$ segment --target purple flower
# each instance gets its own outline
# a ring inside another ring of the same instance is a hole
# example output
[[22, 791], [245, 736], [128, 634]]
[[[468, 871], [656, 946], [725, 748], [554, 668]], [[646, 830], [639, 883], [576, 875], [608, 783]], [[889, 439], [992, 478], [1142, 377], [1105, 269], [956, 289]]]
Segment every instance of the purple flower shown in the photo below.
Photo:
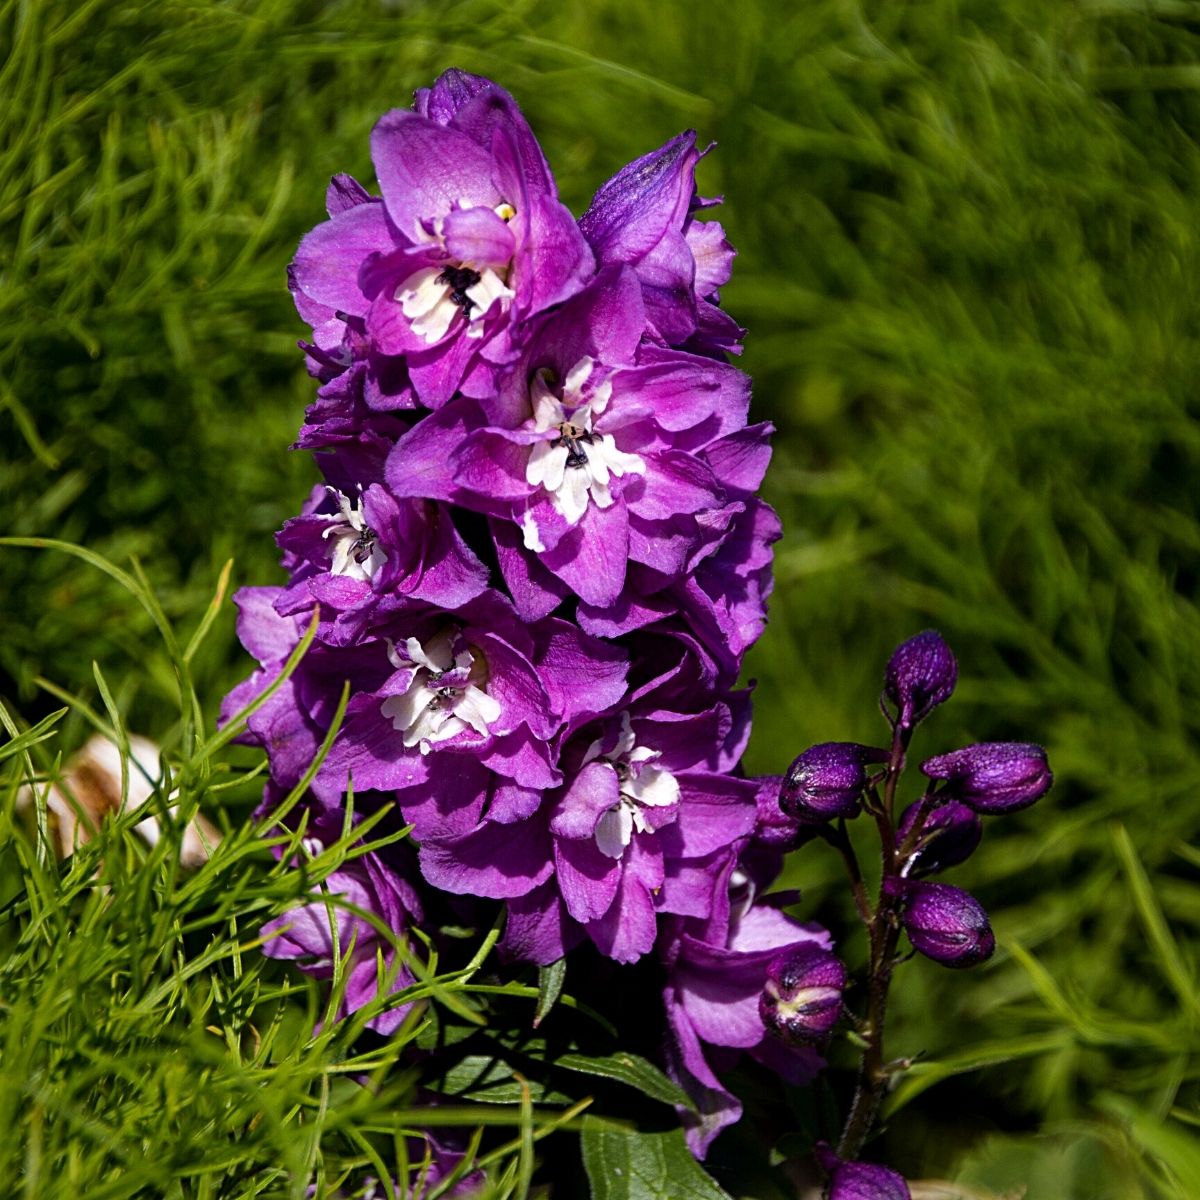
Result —
[[702, 352], [739, 351], [742, 331], [719, 307], [719, 288], [730, 279], [734, 254], [717, 222], [696, 222], [694, 214], [719, 202], [701, 199], [696, 193], [694, 171], [701, 154], [697, 151], [694, 131], [686, 131], [651, 153], [627, 165], [599, 189], [579, 224], [601, 265], [624, 264], [634, 267], [641, 286], [651, 332], [668, 344], [679, 346], [690, 341]]
[[844, 1161], [831, 1151], [826, 1143], [819, 1143], [816, 1150], [817, 1160], [829, 1176], [827, 1200], [911, 1200], [911, 1193], [903, 1177], [886, 1167], [865, 1163]]
[[823, 947], [812, 943], [778, 956], [768, 966], [767, 978], [759, 998], [759, 1015], [765, 1027], [774, 1035], [789, 1045], [818, 1045], [826, 1039], [842, 1015], [842, 994], [846, 984], [846, 969], [839, 959]]
[[289, 273], [300, 314], [314, 324], [314, 336], [327, 371], [380, 357], [403, 356], [416, 397], [429, 408], [443, 405], [460, 385], [473, 394], [488, 394], [494, 368], [513, 356], [511, 332], [521, 322], [570, 296], [593, 273], [593, 257], [569, 212], [558, 201], [552, 176], [524, 118], [509, 94], [490, 81], [452, 70], [418, 101], [417, 111], [392, 110], [379, 120], [371, 136], [371, 151], [383, 197], [375, 200], [351, 180], [342, 185], [329, 220], [304, 237]]
[[[553, 883], [529, 898], [506, 935], [504, 949], [509, 957], [531, 957], [535, 945], [538, 962], [560, 957], [566, 945], [586, 934], [602, 953], [621, 962], [632, 962], [653, 948], [662, 912], [707, 916], [712, 907], [716, 873], [732, 842], [752, 831], [756, 820], [755, 783], [728, 775], [741, 750], [740, 737], [730, 746], [731, 722], [738, 719], [729, 705], [721, 703], [693, 715], [638, 705], [576, 729], [564, 744], [560, 759], [564, 784], [550, 792], [534, 826], [545, 830], [553, 863]], [[475, 846], [462, 837], [441, 840], [423, 850], [456, 871]], [[478, 855], [476, 874], [465, 889], [480, 893], [499, 866], [490, 852]]]
[[275, 606], [283, 616], [306, 612], [317, 602], [332, 627], [321, 632], [324, 640], [337, 644], [356, 641], [368, 627], [383, 624], [392, 614], [419, 601], [454, 610], [480, 595], [488, 585], [488, 572], [462, 540], [446, 507], [433, 502], [410, 499], [397, 501], [382, 485], [373, 483], [352, 496], [333, 488], [315, 488], [303, 515], [286, 522], [277, 540], [286, 553], [285, 564], [293, 574]]
[[[269, 957], [294, 961], [299, 969], [319, 979], [333, 978], [336, 957], [345, 963], [345, 988], [338, 1016], [347, 1016], [375, 1000], [388, 977], [393, 995], [416, 981], [403, 956], [398, 954], [397, 943], [403, 946], [408, 927], [422, 919], [421, 903], [406, 869], [407, 860], [402, 847], [387, 847], [384, 851], [364, 853], [334, 869], [316, 889], [312, 900], [299, 904], [263, 927], [263, 953]], [[312, 810], [316, 815], [303, 842], [305, 852], [313, 858], [341, 836], [341, 814]], [[394, 1032], [403, 1022], [412, 1006], [408, 1004], [392, 1007], [367, 1021], [367, 1026], [385, 1035]], [[376, 925], [353, 910], [371, 914], [395, 936], [385, 936]]]
[[645, 317], [637, 281], [630, 270], [613, 268], [602, 273], [586, 290], [538, 323], [520, 360], [502, 380], [496, 398], [476, 402], [464, 397], [418, 425], [398, 443], [387, 464], [387, 481], [398, 495], [429, 495], [487, 513], [510, 530], [497, 533], [498, 561], [520, 610], [529, 620], [550, 611], [568, 590], [599, 609], [613, 605], [621, 595], [631, 563], [652, 574], [657, 588], [683, 577], [716, 546], [745, 504], [732, 496], [702, 452], [716, 442], [744, 428], [749, 398], [748, 379], [734, 368], [705, 358], [642, 344]]
[[[964, 862], [979, 845], [982, 835], [982, 824], [978, 816], [964, 805], [952, 801], [932, 810], [923, 821], [921, 831], [909, 859], [909, 874], [916, 875], [935, 873]], [[922, 806], [919, 802], [910, 806], [904, 813], [898, 826], [897, 841], [902, 844], [911, 833], [918, 813]]]
[[902, 887], [904, 902], [902, 921], [913, 947], [920, 953], [944, 966], [955, 968], [971, 967], [989, 959], [995, 948], [995, 939], [986, 912], [970, 894], [958, 888], [939, 883], [896, 881]]
[[1053, 781], [1045, 750], [1038, 745], [1023, 743], [981, 743], [926, 760], [920, 768], [928, 778], [947, 780], [942, 795], [955, 798], [981, 814], [1001, 814], [1018, 810], [1033, 804], [1048, 791]]
[[885, 695], [896, 705], [898, 726], [909, 731], [952, 694], [957, 678], [957, 663], [948, 646], [936, 631], [928, 630], [905, 642], [895, 650], [887, 666], [885, 677]]
[[780, 806], [787, 815], [803, 821], [823, 822], [842, 817], [854, 817], [857, 813], [861, 796], [868, 783], [867, 764], [887, 761], [887, 751], [854, 743], [823, 743], [809, 748], [794, 760], [785, 777], [779, 800]]
[[810, 946], [828, 948], [830, 935], [815, 925], [802, 924], [768, 904], [754, 904], [754, 883], [729, 855], [719, 876], [722, 901], [707, 920], [676, 921], [665, 929], [659, 949], [667, 965], [668, 981], [664, 994], [668, 1022], [667, 1071], [691, 1096], [699, 1113], [681, 1110], [689, 1145], [697, 1158], [704, 1158], [713, 1139], [741, 1116], [741, 1103], [721, 1082], [717, 1073], [745, 1051], [795, 1085], [810, 1082], [823, 1062], [812, 1048], [788, 1046], [767, 1032], [758, 1007], [772, 961]]

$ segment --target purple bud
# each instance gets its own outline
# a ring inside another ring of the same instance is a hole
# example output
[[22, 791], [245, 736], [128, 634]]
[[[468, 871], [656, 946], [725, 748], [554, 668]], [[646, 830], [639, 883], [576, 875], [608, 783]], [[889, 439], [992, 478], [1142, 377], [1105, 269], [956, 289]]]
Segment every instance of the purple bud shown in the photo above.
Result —
[[827, 950], [815, 944], [806, 944], [789, 953], [778, 956], [769, 964], [767, 980], [759, 999], [759, 1014], [766, 1029], [786, 1043], [796, 1046], [818, 1044], [828, 1036], [842, 1013], [842, 995], [846, 982], [846, 970], [838, 958]]
[[780, 796], [780, 806], [786, 814], [796, 819], [813, 822], [828, 821], [838, 817], [853, 817], [857, 811], [859, 800], [868, 782], [866, 764], [887, 761], [887, 751], [853, 743], [823, 743], [810, 748], [794, 760], [785, 777]]
[[995, 940], [986, 912], [970, 894], [956, 887], [938, 883], [916, 882], [905, 884], [906, 905], [901, 917], [909, 939], [918, 952], [947, 967], [964, 968], [976, 965], [988, 959], [994, 951]]
[[[982, 824], [977, 814], [963, 804], [952, 801], [935, 809], [925, 818], [920, 835], [910, 859], [909, 874], [916, 876], [942, 871], [965, 861], [979, 845], [982, 834]], [[897, 841], [902, 844], [911, 832], [921, 804], [912, 804], [904, 813], [898, 826]]]
[[987, 814], [1000, 814], [1015, 811], [1032, 804], [1048, 791], [1053, 781], [1045, 750], [1038, 745], [1025, 743], [982, 743], [926, 760], [920, 768], [929, 778], [947, 780], [947, 786], [942, 794], [959, 800], [976, 811]]
[[885, 676], [885, 694], [896, 705], [898, 725], [909, 730], [927, 716], [932, 709], [950, 697], [957, 679], [957, 663], [949, 647], [936, 631], [927, 630], [906, 641], [895, 650], [888, 664]]
[[888, 1168], [872, 1164], [843, 1161], [824, 1144], [819, 1142], [815, 1153], [819, 1163], [829, 1176], [827, 1200], [911, 1200], [911, 1193], [903, 1177]]

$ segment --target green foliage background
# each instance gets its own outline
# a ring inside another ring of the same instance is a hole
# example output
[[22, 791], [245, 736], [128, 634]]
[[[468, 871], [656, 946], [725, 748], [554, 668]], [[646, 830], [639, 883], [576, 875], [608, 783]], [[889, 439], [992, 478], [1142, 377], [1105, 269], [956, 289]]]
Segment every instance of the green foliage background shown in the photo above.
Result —
[[[366, 137], [376, 116], [451, 64], [498, 78], [523, 104], [576, 213], [611, 171], [689, 125], [720, 146], [702, 165], [702, 186], [727, 198], [721, 218], [741, 255], [724, 303], [750, 331], [742, 365], [754, 376], [756, 413], [780, 429], [767, 493], [784, 518], [771, 623], [749, 666], [758, 683], [751, 768], [774, 773], [814, 740], [878, 738], [874, 699], [890, 646], [932, 624], [957, 650], [964, 679], [917, 749], [936, 753], [969, 739], [1022, 737], [1046, 743], [1059, 783], [1040, 807], [989, 826], [983, 850], [955, 876], [991, 910], [1002, 948], [990, 967], [961, 977], [918, 962], [905, 967], [890, 1047], [922, 1057], [897, 1092], [881, 1153], [912, 1175], [1043, 1197], [1200, 1196], [1196, 945], [1200, 913], [1200, 618], [1197, 613], [1200, 320], [1200, 3], [1189, 0], [741, 0], [734, 6], [694, 0], [451, 0], [380, 3], [7, 0], [0, 20], [0, 533], [62, 537], [121, 562], [138, 557], [172, 622], [193, 629], [231, 556], [236, 584], [277, 581], [272, 533], [305, 496], [314, 468], [287, 449], [311, 392], [283, 272], [300, 235], [321, 218], [324, 182], [340, 169], [371, 180]], [[150, 620], [114, 582], [59, 554], [0, 548], [0, 696], [25, 725], [59, 706], [40, 679], [99, 708], [95, 660], [128, 727], [176, 745], [183, 734], [170, 664]], [[190, 666], [209, 729], [222, 693], [248, 669], [225, 611]], [[813, 911], [853, 936], [833, 863], [815, 846], [797, 853], [789, 871]], [[69, 751], [87, 732], [73, 711], [54, 746]], [[0, 996], [0, 1018], [12, 1034], [17, 990]]]

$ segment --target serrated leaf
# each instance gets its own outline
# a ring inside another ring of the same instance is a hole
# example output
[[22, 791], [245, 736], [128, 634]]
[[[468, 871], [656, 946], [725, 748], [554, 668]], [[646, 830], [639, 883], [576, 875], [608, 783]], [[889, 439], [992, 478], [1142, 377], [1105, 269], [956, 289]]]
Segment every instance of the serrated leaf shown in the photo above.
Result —
[[538, 1027], [551, 1010], [561, 994], [566, 974], [566, 961], [564, 957], [547, 966], [539, 967], [538, 980], [539, 996], [532, 1024], [534, 1028]]
[[611, 1055], [595, 1057], [574, 1053], [563, 1054], [554, 1060], [554, 1065], [564, 1069], [617, 1081], [637, 1089], [644, 1094], [664, 1103], [694, 1108], [693, 1103], [684, 1091], [648, 1060], [631, 1053], [619, 1052]]
[[682, 1196], [692, 1200], [731, 1200], [730, 1196], [699, 1165], [688, 1149], [682, 1129], [656, 1133], [629, 1133], [601, 1127], [586, 1117], [581, 1138], [582, 1154], [591, 1187], [591, 1200], [679, 1200]]

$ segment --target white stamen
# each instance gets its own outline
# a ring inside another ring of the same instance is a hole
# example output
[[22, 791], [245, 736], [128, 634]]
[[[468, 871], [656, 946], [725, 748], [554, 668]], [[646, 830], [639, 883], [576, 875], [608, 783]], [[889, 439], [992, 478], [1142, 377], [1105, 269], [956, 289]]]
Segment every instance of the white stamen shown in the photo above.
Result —
[[[428, 754], [434, 744], [451, 739], [470, 728], [486, 739], [490, 725], [500, 717], [501, 704], [484, 690], [487, 674], [485, 661], [469, 648], [454, 655], [450, 633], [442, 633], [423, 646], [415, 637], [405, 640], [406, 658], [393, 644], [389, 644], [389, 658], [397, 668], [417, 667], [405, 694], [386, 698], [381, 707], [382, 714], [391, 721], [395, 730], [403, 733], [405, 747], [418, 747], [421, 754]], [[440, 678], [452, 668], [467, 672], [466, 685], [444, 686]]]
[[331, 574], [347, 576], [362, 581], [369, 581], [388, 560], [388, 556], [367, 524], [363, 512], [361, 495], [353, 507], [348, 497], [331, 488], [330, 493], [337, 498], [342, 517], [330, 516], [326, 518], [332, 522], [322, 533], [322, 539], [334, 538], [330, 570]]
[[582, 519], [590, 499], [602, 510], [614, 503], [609, 485], [610, 477], [646, 473], [643, 458], [617, 449], [613, 435], [593, 432], [593, 418], [606, 408], [612, 393], [611, 380], [606, 379], [586, 400], [582, 391], [593, 373], [595, 362], [585, 355], [568, 371], [560, 397], [551, 392], [547, 369], [536, 372], [530, 392], [534, 431], [549, 435], [532, 446], [526, 468], [526, 481], [533, 487], [541, 486], [550, 494], [553, 507], [573, 526]]
[[628, 712], [621, 712], [621, 731], [612, 750], [603, 755], [601, 739], [593, 742], [584, 754], [583, 765], [598, 759], [612, 767], [619, 779], [619, 802], [602, 815], [596, 826], [594, 837], [599, 851], [610, 858], [621, 859], [635, 832], [645, 833], [650, 828], [645, 812], [645, 808], [666, 808], [677, 804], [680, 796], [679, 783], [669, 771], [648, 765], [660, 757], [660, 752], [636, 744]]

